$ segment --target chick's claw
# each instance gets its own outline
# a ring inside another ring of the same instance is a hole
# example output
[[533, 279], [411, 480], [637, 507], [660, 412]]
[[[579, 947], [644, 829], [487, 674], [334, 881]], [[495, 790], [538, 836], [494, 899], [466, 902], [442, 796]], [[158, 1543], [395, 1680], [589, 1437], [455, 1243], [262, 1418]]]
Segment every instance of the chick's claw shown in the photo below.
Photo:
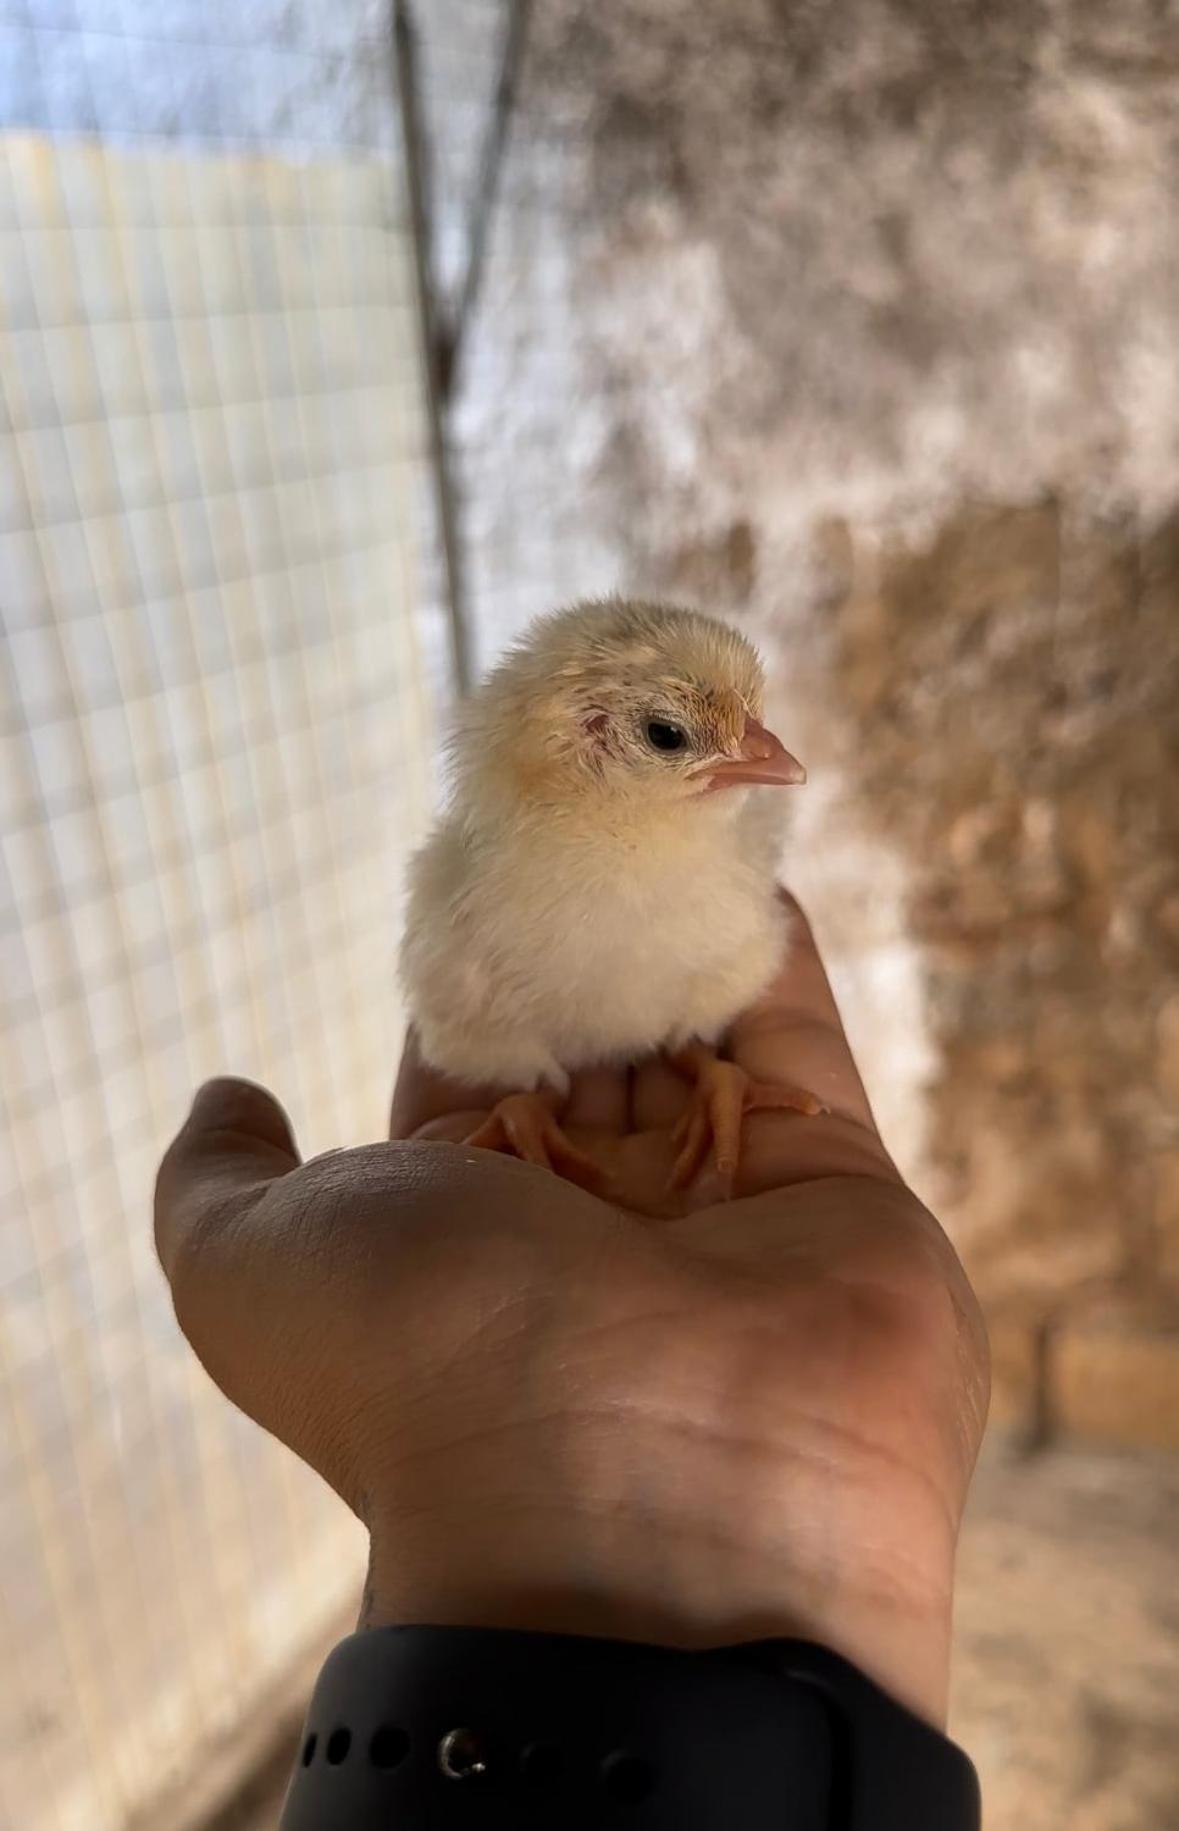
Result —
[[673, 1065], [695, 1082], [689, 1104], [672, 1134], [672, 1144], [678, 1153], [668, 1181], [668, 1191], [687, 1188], [699, 1175], [712, 1149], [714, 1156], [716, 1182], [724, 1200], [731, 1196], [740, 1159], [742, 1122], [746, 1113], [774, 1110], [794, 1111], [814, 1117], [828, 1110], [813, 1094], [799, 1087], [756, 1082], [736, 1063], [721, 1060], [702, 1044], [692, 1044], [672, 1057]]
[[522, 1160], [545, 1168], [594, 1193], [603, 1193], [608, 1179], [593, 1159], [573, 1145], [560, 1126], [556, 1115], [560, 1100], [558, 1096], [546, 1090], [508, 1095], [501, 1099], [486, 1119], [465, 1141], [470, 1146], [513, 1154]]

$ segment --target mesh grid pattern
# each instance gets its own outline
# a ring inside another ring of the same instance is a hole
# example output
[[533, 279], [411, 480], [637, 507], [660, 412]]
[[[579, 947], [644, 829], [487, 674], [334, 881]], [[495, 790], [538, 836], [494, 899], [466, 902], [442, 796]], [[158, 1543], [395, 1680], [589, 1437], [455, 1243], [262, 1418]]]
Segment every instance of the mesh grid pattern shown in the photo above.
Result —
[[359, 161], [295, 165], [259, 158], [162, 156], [12, 135], [0, 140], [0, 888], [3, 1249], [0, 1330], [5, 1413], [0, 1459], [6, 1689], [0, 1757], [0, 1821], [36, 1831], [115, 1828], [233, 1720], [358, 1582], [358, 1535], [332, 1495], [220, 1399], [179, 1338], [149, 1240], [150, 1189], [157, 1157], [200, 1079], [228, 1069], [264, 1080], [286, 1101], [307, 1152], [379, 1135], [397, 1032], [392, 969], [402, 859], [426, 804], [429, 739], [411, 618], [411, 512], [420, 488], [420, 416], [408, 249], [400, 190], [389, 168]]
[[105, 140], [140, 144], [161, 138], [213, 142], [223, 149], [261, 145], [308, 151], [348, 147], [395, 150], [398, 126], [391, 105], [388, 0], [209, 0], [0, 0], [0, 123], [63, 133], [100, 133]]

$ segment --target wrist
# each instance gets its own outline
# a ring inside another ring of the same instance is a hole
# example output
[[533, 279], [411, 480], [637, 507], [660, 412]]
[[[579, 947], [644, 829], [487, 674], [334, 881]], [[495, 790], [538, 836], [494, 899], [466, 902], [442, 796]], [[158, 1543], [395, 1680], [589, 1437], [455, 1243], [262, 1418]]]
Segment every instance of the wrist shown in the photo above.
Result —
[[856, 1666], [812, 1642], [779, 1638], [698, 1652], [629, 1645], [601, 1637], [411, 1625], [358, 1634], [336, 1647], [319, 1677], [301, 1738], [301, 1757], [284, 1813], [283, 1831], [325, 1831], [328, 1826], [478, 1826], [507, 1831], [543, 1812], [551, 1823], [622, 1822], [655, 1830], [760, 1831], [786, 1823], [811, 1831], [838, 1821], [848, 1831], [879, 1831], [904, 1824], [911, 1831], [979, 1831], [978, 1779], [963, 1750], [882, 1693]]
[[473, 1505], [455, 1533], [448, 1523], [430, 1515], [378, 1524], [371, 1534], [370, 1561], [360, 1627], [419, 1624], [503, 1628], [635, 1641], [681, 1648], [706, 1648], [777, 1636], [814, 1641], [849, 1660], [891, 1696], [938, 1729], [945, 1727], [952, 1618], [952, 1545], [914, 1561], [920, 1576], [881, 1565], [854, 1570], [833, 1545], [804, 1567], [742, 1534], [694, 1539], [681, 1520], [668, 1530], [647, 1523], [631, 1532], [617, 1522], [556, 1509], [498, 1515]]

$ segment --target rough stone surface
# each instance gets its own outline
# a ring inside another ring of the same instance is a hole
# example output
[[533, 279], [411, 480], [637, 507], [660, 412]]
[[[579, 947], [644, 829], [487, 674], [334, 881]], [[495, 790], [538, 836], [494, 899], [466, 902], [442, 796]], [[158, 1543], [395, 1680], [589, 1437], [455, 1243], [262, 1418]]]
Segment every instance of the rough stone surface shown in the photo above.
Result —
[[996, 1307], [1013, 1302], [1052, 1318], [1101, 1282], [1145, 1286], [1164, 1278], [1162, 1239], [1152, 1214], [1178, 1106], [1167, 1078], [1179, 1056], [1178, 954], [1161, 914], [1179, 891], [1179, 522], [1144, 540], [1134, 524], [1095, 522], [1050, 500], [1024, 509], [966, 507], [927, 544], [873, 543], [862, 582], [853, 576], [836, 616], [832, 688], [848, 711], [843, 791], [865, 805], [907, 861], [907, 928], [922, 957], [926, 1018], [940, 1067], [931, 1083], [927, 1162], [936, 1191], [982, 1289]]
[[[1135, 1303], [1103, 1303], [1094, 1310], [1066, 1317], [1052, 1337], [1049, 1349], [1048, 1389], [1053, 1423], [1064, 1433], [1179, 1452], [1179, 1331], [1175, 1306], [1167, 1299]], [[1176, 1519], [1176, 1543], [1179, 1548], [1179, 1523]]]
[[[705, 10], [681, 0], [544, 0], [537, 5], [481, 307], [466, 352], [456, 415], [479, 649], [486, 658], [533, 612], [584, 590], [672, 592], [742, 619], [771, 656], [778, 721], [811, 770], [786, 865], [823, 939], [887, 1139], [954, 1233], [1005, 1341], [1004, 1390], [1039, 1417], [1052, 1357], [1026, 1351], [1096, 1293], [1179, 1294], [1179, 348], [1179, 8], [1146, 0], [855, 1], [843, 8], [744, 0]], [[472, 4], [440, 0], [431, 28], [445, 38]]]
[[990, 1422], [993, 1427], [1007, 1429], [1016, 1441], [1029, 1445], [1040, 1442], [1046, 1432], [1047, 1420], [1044, 1412], [1046, 1375], [1045, 1360], [1048, 1338], [1046, 1331], [1032, 1322], [1027, 1315], [993, 1314], [989, 1321], [992, 1384], [991, 1389]]
[[1154, 1228], [1159, 1245], [1161, 1270], [1169, 1286], [1179, 1288], [1179, 1150], [1169, 1150], [1159, 1154], [1156, 1166]]

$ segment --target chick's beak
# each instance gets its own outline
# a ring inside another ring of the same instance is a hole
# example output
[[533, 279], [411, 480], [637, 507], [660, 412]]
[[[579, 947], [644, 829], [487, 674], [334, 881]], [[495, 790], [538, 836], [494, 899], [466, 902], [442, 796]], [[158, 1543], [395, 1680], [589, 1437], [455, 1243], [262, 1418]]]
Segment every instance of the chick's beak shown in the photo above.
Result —
[[755, 719], [748, 717], [736, 756], [708, 766], [709, 788], [755, 784], [789, 785], [806, 783], [806, 771], [803, 765], [785, 749], [778, 738]]

